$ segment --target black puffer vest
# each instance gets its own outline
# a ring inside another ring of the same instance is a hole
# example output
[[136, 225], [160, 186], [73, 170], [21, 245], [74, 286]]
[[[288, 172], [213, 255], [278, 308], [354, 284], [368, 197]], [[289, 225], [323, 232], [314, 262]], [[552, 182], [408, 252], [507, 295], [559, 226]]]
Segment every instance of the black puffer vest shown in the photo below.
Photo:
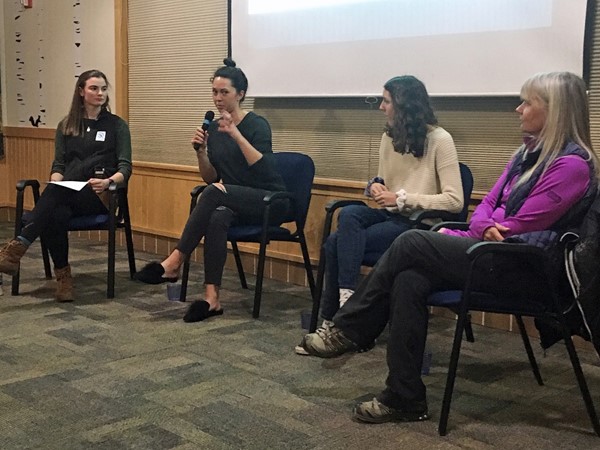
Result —
[[117, 159], [116, 142], [117, 128], [120, 118], [103, 109], [96, 120], [90, 120], [84, 119], [84, 126], [83, 135], [75, 136], [68, 135], [64, 137], [65, 145], [65, 153], [64, 157], [65, 165], [64, 179], [74, 181], [86, 181], [95, 176], [95, 168], [104, 168], [104, 174], [107, 178], [117, 172]]

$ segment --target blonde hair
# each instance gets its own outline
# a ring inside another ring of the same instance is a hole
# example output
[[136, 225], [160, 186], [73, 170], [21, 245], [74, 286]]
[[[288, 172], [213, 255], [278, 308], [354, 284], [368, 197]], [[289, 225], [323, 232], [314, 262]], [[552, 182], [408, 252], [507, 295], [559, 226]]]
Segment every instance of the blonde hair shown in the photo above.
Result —
[[532, 101], [540, 101], [546, 110], [546, 120], [538, 137], [538, 148], [542, 149], [536, 164], [521, 177], [517, 184], [525, 182], [540, 164], [545, 164], [544, 172], [559, 155], [569, 141], [573, 141], [588, 153], [588, 161], [591, 161], [595, 169], [596, 177], [600, 174], [598, 160], [591, 144], [588, 100], [584, 81], [579, 77], [569, 72], [538, 73], [527, 80], [521, 88], [521, 98]]

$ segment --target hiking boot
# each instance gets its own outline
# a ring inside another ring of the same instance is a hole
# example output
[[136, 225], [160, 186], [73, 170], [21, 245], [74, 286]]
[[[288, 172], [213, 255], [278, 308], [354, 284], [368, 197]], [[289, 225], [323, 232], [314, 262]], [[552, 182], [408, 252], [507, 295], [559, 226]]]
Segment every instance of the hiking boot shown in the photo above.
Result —
[[373, 400], [361, 403], [355, 406], [353, 410], [353, 419], [361, 422], [372, 423], [401, 422], [420, 421], [429, 420], [426, 402], [416, 402], [414, 408], [408, 409], [397, 409], [389, 407], [378, 401], [376, 397]]
[[16, 239], [13, 239], [0, 249], [0, 272], [5, 273], [9, 275], [14, 276], [18, 273], [20, 260], [27, 250], [28, 247], [20, 241]]
[[[334, 326], [334, 325], [333, 321], [324, 319], [321, 326], [317, 329], [316, 333], [329, 331], [330, 328]], [[303, 339], [300, 344], [296, 345], [294, 350], [296, 354], [304, 356], [309, 355], [308, 351], [304, 348], [303, 343], [304, 343], [304, 339]]]
[[55, 299], [59, 302], [70, 302], [74, 301], [73, 286], [73, 279], [71, 275], [71, 269], [69, 264], [65, 267], [60, 269], [55, 269], [55, 273], [57, 281], [57, 287], [55, 295]]
[[332, 325], [329, 329], [320, 328], [314, 333], [305, 335], [301, 344], [304, 349], [311, 355], [326, 358], [336, 357], [350, 351], [361, 351], [360, 347], [345, 336], [341, 330]]

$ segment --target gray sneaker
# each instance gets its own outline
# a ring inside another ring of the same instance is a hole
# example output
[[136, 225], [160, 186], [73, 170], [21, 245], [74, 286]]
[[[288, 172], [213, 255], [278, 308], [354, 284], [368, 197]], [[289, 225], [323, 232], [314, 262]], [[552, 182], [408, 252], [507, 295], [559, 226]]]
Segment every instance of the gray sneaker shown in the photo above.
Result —
[[[324, 319], [321, 325], [316, 331], [318, 333], [323, 333], [328, 332], [330, 328], [334, 326], [334, 325], [333, 321], [328, 320]], [[294, 350], [296, 354], [300, 355], [305, 356], [309, 355], [308, 351], [304, 348], [304, 339], [303, 339], [300, 344], [296, 345]]]
[[310, 355], [326, 358], [335, 357], [350, 351], [361, 351], [360, 347], [345, 336], [341, 330], [340, 330], [333, 325], [328, 328], [320, 328], [314, 333], [305, 335], [301, 344], [304, 350]]
[[406, 410], [402, 409], [395, 409], [387, 406], [377, 400], [377, 397], [372, 400], [367, 402], [363, 402], [355, 406], [353, 410], [353, 419], [361, 422], [372, 423], [400, 422], [419, 421], [423, 421], [429, 419], [426, 401], [415, 404], [415, 409]]
[[306, 356], [310, 355], [309, 354], [307, 350], [306, 351], [303, 345], [304, 341], [304, 339], [301, 343], [295, 346], [294, 350], [297, 355]]

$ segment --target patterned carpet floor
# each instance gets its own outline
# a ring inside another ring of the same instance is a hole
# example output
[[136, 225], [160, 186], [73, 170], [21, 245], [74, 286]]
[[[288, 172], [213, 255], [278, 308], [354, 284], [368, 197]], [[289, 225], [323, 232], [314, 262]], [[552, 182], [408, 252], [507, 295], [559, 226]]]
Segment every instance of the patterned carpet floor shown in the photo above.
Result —
[[[190, 325], [181, 320], [188, 304], [166, 300], [166, 286], [143, 285], [129, 280], [125, 252], [119, 248], [115, 300], [105, 299], [106, 245], [73, 237], [70, 257], [76, 284], [77, 301], [67, 305], [54, 302], [53, 282], [44, 280], [39, 245], [35, 243], [22, 261], [21, 296], [10, 296], [10, 277], [4, 276], [4, 294], [0, 299], [0, 449], [283, 449], [477, 449], [496, 448], [577, 449], [600, 448], [600, 438], [593, 433], [563, 345], [555, 345], [546, 355], [533, 343], [546, 386], [536, 385], [518, 335], [475, 326], [476, 343], [463, 345], [447, 437], [438, 437], [437, 426], [455, 321], [432, 316], [427, 346], [433, 355], [430, 373], [425, 377], [431, 420], [422, 423], [366, 425], [353, 422], [350, 417], [352, 404], [372, 397], [382, 389], [386, 375], [385, 332], [372, 351], [328, 360], [294, 355], [293, 348], [304, 334], [300, 326], [301, 311], [311, 309], [308, 288], [266, 280], [260, 320], [251, 319], [252, 291], [241, 290], [235, 273], [226, 271], [222, 292], [223, 316]], [[600, 406], [600, 368], [597, 357], [589, 351], [579, 352], [595, 402]], [[202, 286], [201, 265], [192, 265], [191, 300], [200, 298]], [[0, 237], [4, 242], [11, 234], [10, 224], [0, 224]], [[137, 253], [138, 268], [156, 256]]]

